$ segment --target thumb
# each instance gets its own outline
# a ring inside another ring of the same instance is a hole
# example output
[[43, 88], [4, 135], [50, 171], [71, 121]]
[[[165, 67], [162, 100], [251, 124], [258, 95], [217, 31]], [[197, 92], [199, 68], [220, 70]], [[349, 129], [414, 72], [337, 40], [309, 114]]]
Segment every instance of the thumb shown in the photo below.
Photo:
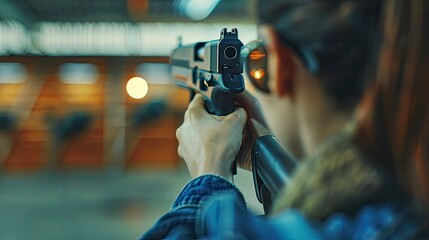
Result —
[[247, 115], [246, 111], [242, 108], [237, 108], [234, 112], [227, 116], [226, 118], [233, 121], [236, 121], [241, 124], [239, 125], [244, 125], [247, 119]]
[[199, 109], [204, 108], [204, 98], [202, 94], [196, 94], [193, 99], [190, 103], [188, 107], [188, 109]]

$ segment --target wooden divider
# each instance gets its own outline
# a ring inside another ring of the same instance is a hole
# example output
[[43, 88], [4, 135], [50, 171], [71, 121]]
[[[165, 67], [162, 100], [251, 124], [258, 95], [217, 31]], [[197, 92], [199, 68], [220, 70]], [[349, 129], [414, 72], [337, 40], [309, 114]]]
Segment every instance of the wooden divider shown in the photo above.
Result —
[[[162, 167], [177, 167], [180, 162], [177, 152], [178, 143], [175, 136], [175, 132], [178, 126], [182, 123], [183, 117], [182, 117], [188, 103], [189, 98], [188, 93], [171, 84], [153, 84], [149, 79], [145, 79], [149, 82], [149, 89], [147, 95], [142, 99], [134, 99], [125, 93], [125, 102], [127, 119], [126, 142], [127, 166], [133, 168]], [[134, 126], [131, 124], [133, 115], [138, 107], [149, 104], [153, 101], [159, 99], [167, 103], [167, 111], [159, 117], [146, 122], [139, 126]], [[139, 62], [129, 62], [127, 71], [128, 75], [125, 79], [124, 86], [127, 80], [135, 76], [140, 76], [135, 71]]]
[[1, 134], [2, 141], [7, 144], [0, 147], [2, 164], [5, 169], [14, 170], [30, 170], [40, 169], [47, 157], [47, 133], [40, 112], [34, 110], [43, 89], [44, 82], [39, 74], [32, 74], [38, 71], [39, 64], [34, 59], [28, 58], [23, 58], [14, 57], [10, 58], [2, 58], [0, 62], [10, 62], [23, 64], [28, 74], [28, 78], [23, 83], [17, 83], [1, 84], [0, 89], [0, 103], [2, 111], [10, 116], [13, 120], [13, 128], [8, 131]]
[[[112, 164], [117, 168], [177, 167], [179, 160], [177, 153], [177, 142], [175, 138], [175, 130], [182, 121], [182, 116], [188, 101], [187, 93], [170, 84], [151, 84], [148, 95], [142, 100], [131, 99], [126, 92], [125, 85], [129, 78], [136, 75], [135, 67], [142, 62], [167, 62], [168, 58], [120, 58], [98, 57], [34, 57], [1, 57], [0, 62], [18, 62], [26, 65], [30, 76], [26, 82], [18, 84], [0, 84], [0, 110], [17, 116], [17, 125], [12, 131], [0, 132], [0, 163], [5, 171], [37, 170], [48, 169], [101, 169]], [[58, 68], [65, 63], [90, 63], [96, 66], [99, 72], [99, 79], [94, 84], [71, 84], [60, 82]], [[130, 124], [133, 112], [138, 107], [156, 98], [167, 101], [168, 110], [163, 116], [140, 126]], [[86, 129], [65, 139], [59, 139], [59, 129], [62, 123], [75, 113], [88, 114], [90, 122]], [[110, 63], [119, 61], [125, 67], [121, 70], [119, 65]], [[28, 114], [24, 114], [27, 108], [31, 109]], [[29, 97], [23, 101], [17, 98]]]

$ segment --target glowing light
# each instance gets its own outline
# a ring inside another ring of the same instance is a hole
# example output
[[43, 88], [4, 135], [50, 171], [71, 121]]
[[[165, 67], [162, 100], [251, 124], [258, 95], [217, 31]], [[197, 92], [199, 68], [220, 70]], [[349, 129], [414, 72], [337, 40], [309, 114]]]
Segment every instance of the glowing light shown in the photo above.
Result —
[[95, 65], [91, 64], [83, 63], [64, 63], [59, 68], [59, 78], [62, 83], [71, 84], [92, 84], [96, 83], [99, 77], [99, 73], [98, 69]]
[[129, 79], [126, 86], [127, 93], [133, 98], [136, 99], [140, 99], [146, 96], [146, 95], [148, 91], [148, 86], [147, 81], [142, 78], [138, 77], [134, 77], [130, 79]]
[[23, 64], [19, 63], [0, 63], [0, 84], [5, 83], [10, 83], [14, 84], [21, 83], [25, 82], [28, 77], [28, 74], [26, 68]]
[[250, 74], [253, 78], [257, 80], [261, 80], [265, 75], [265, 71], [263, 69], [260, 69], [256, 70], [252, 70], [250, 73]]
[[172, 84], [171, 77], [170, 65], [166, 63], [141, 63], [143, 64], [139, 64], [136, 68], [136, 73], [143, 78], [149, 83], [147, 84]]
[[250, 59], [254, 60], [258, 60], [265, 57], [266, 55], [263, 51], [255, 50], [251, 52], [250, 55]]
[[183, 6], [182, 4], [183, 8], [182, 11], [184, 11], [185, 15], [189, 17], [192, 20], [196, 21], [200, 21], [208, 17], [218, 4], [220, 0], [206, 0], [204, 1], [200, 0], [182, 0]]

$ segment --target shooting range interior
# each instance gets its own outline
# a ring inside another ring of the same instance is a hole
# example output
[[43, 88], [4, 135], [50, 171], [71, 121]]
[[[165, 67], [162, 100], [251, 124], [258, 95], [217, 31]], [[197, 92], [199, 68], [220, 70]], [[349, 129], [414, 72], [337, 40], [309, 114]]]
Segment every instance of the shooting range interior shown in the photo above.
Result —
[[[169, 56], [180, 40], [183, 44], [218, 39], [221, 28], [238, 28], [241, 41], [245, 44], [257, 37], [252, 0], [84, 0], [0, 0], [0, 239], [137, 239], [168, 209], [181, 188], [190, 178], [184, 163], [177, 155], [176, 129], [182, 122], [189, 100], [189, 93], [176, 87], [170, 76]], [[235, 181], [241, 186], [250, 207], [258, 212], [262, 209], [255, 197], [251, 173], [239, 171]]]

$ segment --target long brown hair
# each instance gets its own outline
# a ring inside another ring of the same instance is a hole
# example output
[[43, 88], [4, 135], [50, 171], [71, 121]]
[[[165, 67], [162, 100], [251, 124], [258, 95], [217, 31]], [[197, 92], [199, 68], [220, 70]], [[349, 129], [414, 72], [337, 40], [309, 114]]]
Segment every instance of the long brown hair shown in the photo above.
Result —
[[[375, 43], [378, 42], [380, 11], [381, 0], [259, 0], [257, 8], [259, 24], [267, 24], [273, 26], [281, 40], [299, 56], [307, 70], [321, 79], [321, 85], [325, 91], [334, 101], [339, 109], [353, 109], [361, 98], [367, 84], [367, 80], [374, 80], [366, 75], [373, 76], [372, 68], [367, 66], [374, 66], [373, 57]], [[314, 69], [309, 65], [318, 65], [318, 70]]]
[[361, 104], [361, 115], [357, 134], [359, 143], [368, 151], [379, 164], [391, 170], [408, 193], [413, 196], [429, 204], [429, 0], [386, 0], [384, 4], [384, 26], [383, 39], [381, 45], [376, 80], [374, 86], [368, 90]]

